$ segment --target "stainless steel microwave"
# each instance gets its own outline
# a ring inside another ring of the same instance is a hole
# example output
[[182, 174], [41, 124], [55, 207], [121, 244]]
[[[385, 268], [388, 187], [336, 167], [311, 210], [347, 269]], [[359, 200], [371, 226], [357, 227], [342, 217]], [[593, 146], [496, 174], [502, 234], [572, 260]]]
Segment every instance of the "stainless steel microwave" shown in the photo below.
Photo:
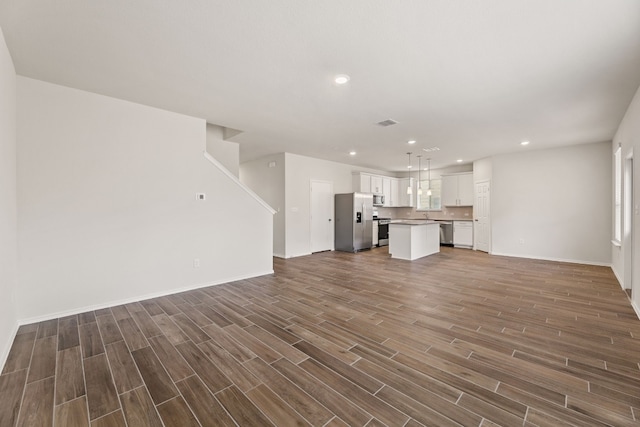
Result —
[[384, 206], [385, 196], [382, 194], [373, 194], [373, 206]]

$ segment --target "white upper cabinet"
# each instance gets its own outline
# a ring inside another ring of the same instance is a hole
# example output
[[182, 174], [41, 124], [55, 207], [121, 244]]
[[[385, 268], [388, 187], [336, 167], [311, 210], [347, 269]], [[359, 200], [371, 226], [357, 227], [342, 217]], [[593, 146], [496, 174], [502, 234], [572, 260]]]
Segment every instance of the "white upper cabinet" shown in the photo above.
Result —
[[384, 207], [414, 207], [415, 191], [410, 195], [407, 194], [407, 187], [410, 185], [413, 189], [414, 183], [414, 178], [404, 178], [402, 179], [364, 173], [356, 172], [353, 175], [353, 191], [357, 192], [381, 194], [385, 195]]
[[371, 175], [367, 174], [359, 173], [355, 173], [352, 175], [353, 181], [353, 192], [372, 193], [371, 186]]
[[371, 192], [375, 194], [382, 194], [383, 192], [383, 177], [381, 176], [372, 175], [371, 178]]
[[389, 207], [394, 207], [399, 206], [399, 192], [398, 190], [399, 186], [398, 182], [399, 180], [394, 178], [390, 178], [390, 196], [388, 204]]
[[442, 175], [442, 206], [473, 206], [474, 199], [473, 180], [473, 175], [472, 171], [467, 173], [446, 175]]
[[458, 176], [458, 197], [460, 202], [460, 206], [473, 206], [474, 202], [474, 192], [473, 177], [473, 173], [469, 173]]
[[392, 196], [391, 191], [391, 178], [386, 177], [382, 177], [382, 194], [385, 196], [384, 201], [384, 206], [387, 207], [391, 206], [391, 200]]

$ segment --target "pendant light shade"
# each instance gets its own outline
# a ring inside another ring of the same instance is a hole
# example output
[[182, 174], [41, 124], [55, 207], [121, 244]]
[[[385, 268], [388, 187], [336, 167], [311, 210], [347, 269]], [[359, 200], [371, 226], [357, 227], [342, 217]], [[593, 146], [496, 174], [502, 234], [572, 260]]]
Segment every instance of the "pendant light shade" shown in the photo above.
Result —
[[423, 194], [421, 182], [421, 157], [423, 156], [419, 155], [418, 156], [417, 155], [419, 162], [418, 175], [419, 173], [417, 188], [417, 193], [418, 195], [422, 195]]
[[[412, 193], [412, 189], [411, 182], [409, 179], [409, 184], [407, 187], [407, 195], [411, 195]], [[408, 152], [409, 159], [409, 163], [408, 167], [410, 170], [411, 166], [411, 152]], [[411, 175], [409, 171], [409, 173], [409, 178]]]
[[427, 159], [428, 163], [428, 179], [427, 196], [431, 196], [432, 195], [432, 191], [430, 187], [431, 182], [430, 177], [430, 169], [431, 171], [430, 164], [430, 158]]

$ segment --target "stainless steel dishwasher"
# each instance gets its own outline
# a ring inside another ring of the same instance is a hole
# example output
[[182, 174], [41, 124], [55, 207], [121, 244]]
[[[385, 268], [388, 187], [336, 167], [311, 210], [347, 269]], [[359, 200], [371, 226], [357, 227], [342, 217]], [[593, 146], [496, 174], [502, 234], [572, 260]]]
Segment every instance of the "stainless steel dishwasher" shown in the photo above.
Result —
[[440, 225], [440, 246], [453, 246], [453, 221], [437, 221]]

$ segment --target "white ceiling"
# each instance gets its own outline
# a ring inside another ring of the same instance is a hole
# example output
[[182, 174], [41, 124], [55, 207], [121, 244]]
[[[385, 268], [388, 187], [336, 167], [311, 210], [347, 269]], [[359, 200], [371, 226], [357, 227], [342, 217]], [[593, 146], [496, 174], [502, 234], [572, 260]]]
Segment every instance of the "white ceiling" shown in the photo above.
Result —
[[[211, 123], [243, 131], [230, 139], [239, 143], [242, 162], [282, 151], [391, 171], [407, 170], [407, 150], [433, 157], [432, 168], [451, 165], [460, 157], [466, 162], [499, 153], [610, 140], [640, 82], [640, 0], [627, 0], [225, 0], [175, 1], [165, 0], [0, 0], [0, 22], [18, 74], [207, 119]], [[331, 79], [340, 72], [352, 76], [347, 86], [336, 86]], [[386, 129], [374, 124], [389, 117], [400, 122]], [[435, 146], [442, 150], [428, 155], [420, 149]], [[532, 141], [526, 149], [518, 145], [521, 140]], [[411, 138], [419, 142], [410, 148], [405, 142]], [[349, 157], [349, 150], [357, 150], [357, 156]]]

